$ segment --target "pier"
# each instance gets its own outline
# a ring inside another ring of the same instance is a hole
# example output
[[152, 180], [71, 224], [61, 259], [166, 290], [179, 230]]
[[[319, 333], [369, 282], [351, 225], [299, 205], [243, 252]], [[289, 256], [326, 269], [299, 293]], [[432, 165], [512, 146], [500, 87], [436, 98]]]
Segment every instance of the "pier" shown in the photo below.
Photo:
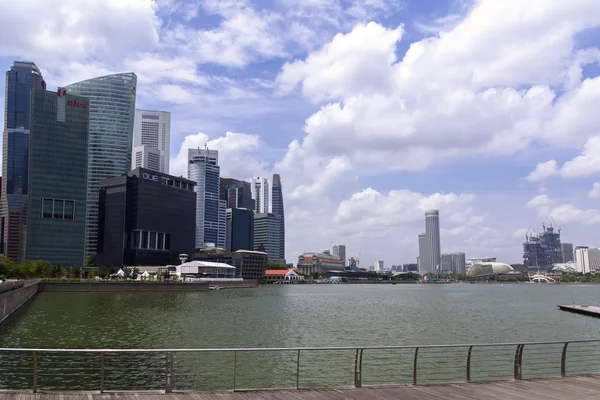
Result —
[[571, 312], [589, 316], [596, 317], [600, 318], [600, 307], [595, 306], [583, 305], [558, 305], [559, 309]]

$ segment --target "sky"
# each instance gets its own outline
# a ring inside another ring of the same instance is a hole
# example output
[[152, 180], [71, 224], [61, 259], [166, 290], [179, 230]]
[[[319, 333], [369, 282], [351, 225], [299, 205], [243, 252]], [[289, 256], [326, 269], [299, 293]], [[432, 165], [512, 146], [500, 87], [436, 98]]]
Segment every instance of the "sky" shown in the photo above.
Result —
[[464, 251], [468, 257], [492, 257], [508, 263], [522, 262], [522, 243], [528, 230], [541, 231], [543, 223], [560, 226], [563, 240], [577, 245], [600, 246], [600, 123], [600, 2], [596, 0], [229, 0], [25, 0], [0, 0], [0, 65], [7, 70], [14, 60], [33, 60], [41, 70], [50, 90], [84, 79], [118, 72], [136, 72], [138, 79], [136, 107], [171, 111], [171, 174], [186, 175], [186, 149], [205, 145], [218, 150], [222, 176], [240, 179], [281, 174], [286, 214], [286, 259], [293, 263], [303, 251], [320, 251], [341, 243], [347, 245], [347, 256], [360, 257], [362, 267], [381, 259], [388, 265], [416, 262], [418, 251], [417, 235], [425, 229], [424, 210], [440, 209], [441, 252]]

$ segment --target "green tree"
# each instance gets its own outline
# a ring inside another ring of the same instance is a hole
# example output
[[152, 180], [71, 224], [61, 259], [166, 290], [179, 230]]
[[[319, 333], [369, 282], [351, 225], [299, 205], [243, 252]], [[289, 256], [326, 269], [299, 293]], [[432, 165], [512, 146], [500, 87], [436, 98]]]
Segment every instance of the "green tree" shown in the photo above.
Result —
[[89, 267], [92, 267], [96, 266], [96, 253], [92, 253], [87, 256], [85, 261], [85, 265]]
[[0, 256], [0, 275], [2, 275], [7, 276], [11, 274], [16, 264], [9, 258], [4, 256]]
[[288, 266], [287, 265], [280, 262], [273, 261], [269, 261], [267, 264], [267, 269], [272, 270], [287, 270], [288, 268]]
[[140, 273], [140, 271], [138, 267], [134, 267], [131, 272], [130, 275], [130, 276], [132, 280], [136, 280]]

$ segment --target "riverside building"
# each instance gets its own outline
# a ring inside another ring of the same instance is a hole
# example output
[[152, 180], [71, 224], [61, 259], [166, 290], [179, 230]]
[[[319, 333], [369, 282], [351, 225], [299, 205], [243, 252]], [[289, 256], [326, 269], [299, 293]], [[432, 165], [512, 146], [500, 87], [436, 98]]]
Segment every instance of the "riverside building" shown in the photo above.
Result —
[[194, 190], [195, 182], [182, 178], [164, 174], [141, 168], [137, 168], [126, 175], [103, 180], [100, 184], [100, 210], [97, 264], [101, 265], [124, 266], [161, 266], [180, 263], [179, 254], [193, 254], [195, 249], [194, 237], [195, 231], [196, 196]]
[[308, 275], [315, 274], [324, 275], [329, 272], [336, 271], [344, 271], [344, 262], [336, 256], [324, 253], [304, 253], [298, 257], [297, 271], [304, 275]]
[[26, 258], [30, 260], [43, 260], [66, 267], [83, 266], [84, 252], [88, 155], [88, 139], [89, 101], [86, 97], [74, 96], [61, 89], [56, 93], [34, 88], [31, 92], [31, 115], [29, 141], [29, 185], [26, 252]]
[[253, 243], [254, 251], [266, 252], [268, 255], [268, 260], [271, 261], [281, 262], [280, 256], [281, 252], [280, 248], [281, 244], [280, 239], [280, 232], [281, 226], [276, 215], [269, 213], [256, 213], [254, 216], [254, 234]]
[[265, 280], [265, 272], [267, 268], [268, 257], [266, 253], [254, 251], [240, 250], [234, 252], [216, 249], [202, 249], [193, 256], [193, 260], [213, 262], [224, 263], [235, 267], [235, 277], [247, 280], [257, 280], [261, 281]]

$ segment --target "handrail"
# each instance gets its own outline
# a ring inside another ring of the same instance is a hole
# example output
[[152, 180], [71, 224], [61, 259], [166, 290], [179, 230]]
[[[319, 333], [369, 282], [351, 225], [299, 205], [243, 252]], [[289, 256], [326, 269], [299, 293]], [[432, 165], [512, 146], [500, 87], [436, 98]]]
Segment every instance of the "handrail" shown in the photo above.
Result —
[[255, 352], [262, 351], [316, 351], [323, 350], [327, 351], [358, 350], [414, 349], [456, 348], [475, 347], [501, 347], [523, 345], [527, 346], [536, 345], [553, 345], [569, 343], [571, 344], [582, 343], [600, 342], [600, 338], [596, 339], [569, 340], [551, 341], [527, 342], [478, 343], [460, 344], [422, 345], [377, 346], [340, 346], [318, 347], [277, 347], [269, 348], [265, 347], [251, 348], [215, 348], [195, 349], [177, 348], [155, 349], [68, 349], [36, 348], [0, 348], [0, 351], [39, 352], [78, 352], [87, 353], [91, 352], [98, 353], [142, 353], [147, 352], [151, 353], [172, 352], [216, 352], [249, 351]]
[[[383, 346], [294, 347], [262, 348], [154, 349], [74, 349], [0, 348], [0, 389], [21, 390], [79, 390], [83, 384], [100, 391], [161, 389], [168, 393], [178, 390], [199, 390], [198, 384], [212, 383], [207, 376], [213, 373], [223, 378], [215, 384], [219, 389], [244, 390], [239, 379], [253, 382], [261, 377], [256, 375], [263, 367], [267, 377], [271, 374], [263, 358], [252, 353], [278, 352], [290, 355], [270, 357], [266, 359], [273, 370], [284, 371], [287, 367], [294, 381], [289, 387], [299, 388], [316, 384], [311, 374], [323, 361], [315, 361], [302, 352], [347, 352], [349, 359], [345, 361], [332, 356], [326, 358], [326, 369], [335, 370], [333, 386], [345, 380], [352, 380], [355, 388], [364, 387], [365, 371], [388, 383], [398, 383], [398, 377], [381, 378], [380, 373], [393, 371], [402, 377], [405, 383], [415, 385], [430, 382], [470, 382], [479, 380], [510, 379], [519, 380], [534, 377], [562, 376], [595, 373], [600, 373], [600, 339], [581, 339], [583, 340], [524, 342]], [[203, 353], [227, 353], [231, 355], [195, 364]], [[377, 353], [377, 350], [406, 350], [398, 352]], [[195, 358], [188, 355], [195, 353]]]

